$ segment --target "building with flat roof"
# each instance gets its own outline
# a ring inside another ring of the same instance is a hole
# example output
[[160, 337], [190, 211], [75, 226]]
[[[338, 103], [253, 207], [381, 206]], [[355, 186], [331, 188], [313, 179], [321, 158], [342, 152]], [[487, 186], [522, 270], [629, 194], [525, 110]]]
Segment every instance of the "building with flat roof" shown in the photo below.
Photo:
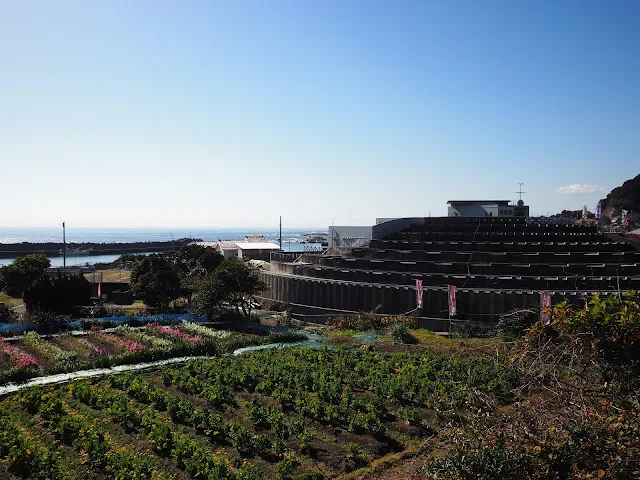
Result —
[[524, 205], [524, 201], [520, 200], [515, 204], [511, 204], [511, 200], [448, 200], [448, 217], [529, 217], [529, 207]]
[[242, 240], [220, 240], [216, 242], [192, 242], [195, 244], [207, 247], [214, 248], [227, 259], [232, 258], [251, 259], [268, 261], [272, 252], [280, 251], [281, 249], [279, 245], [271, 242], [267, 242], [263, 236], [247, 236]]

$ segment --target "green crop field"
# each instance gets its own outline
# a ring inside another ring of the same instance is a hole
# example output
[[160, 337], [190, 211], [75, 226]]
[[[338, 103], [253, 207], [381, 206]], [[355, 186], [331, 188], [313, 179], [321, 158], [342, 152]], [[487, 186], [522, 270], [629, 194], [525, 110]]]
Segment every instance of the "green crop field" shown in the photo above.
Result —
[[463, 361], [434, 356], [384, 355], [344, 351], [290, 349], [285, 351], [265, 351], [238, 357], [221, 357], [143, 375], [122, 374], [91, 383], [84, 381], [58, 387], [30, 389], [6, 398], [0, 405], [0, 455], [4, 458], [0, 468], [2, 478], [206, 478], [332, 478], [372, 464], [375, 460], [404, 451], [438, 429], [444, 421], [464, 406], [469, 407], [469, 391], [477, 389], [497, 401], [511, 388], [511, 376], [488, 360]]

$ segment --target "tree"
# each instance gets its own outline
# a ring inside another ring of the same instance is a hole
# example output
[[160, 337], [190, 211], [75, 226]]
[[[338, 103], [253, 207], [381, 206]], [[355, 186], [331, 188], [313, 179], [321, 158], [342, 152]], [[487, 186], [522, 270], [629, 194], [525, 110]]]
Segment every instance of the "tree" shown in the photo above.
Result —
[[69, 313], [74, 307], [90, 305], [92, 292], [90, 283], [81, 274], [77, 275], [66, 275], [58, 274], [57, 277], [51, 278], [47, 276], [43, 276], [36, 280], [25, 289], [23, 297], [27, 309], [31, 312], [38, 312]]
[[134, 266], [131, 276], [131, 286], [133, 294], [137, 297], [142, 299], [148, 306], [167, 310], [171, 303], [181, 295], [180, 279], [176, 270], [171, 263], [162, 255], [154, 254], [147, 256]]
[[49, 260], [44, 254], [30, 254], [21, 257], [17, 257], [13, 263], [2, 268], [2, 280], [0, 284], [4, 284], [4, 287], [9, 294], [15, 297], [20, 297], [25, 289], [38, 279], [42, 277], [51, 264]]
[[191, 299], [194, 294], [198, 289], [200, 284], [206, 276], [214, 272], [224, 259], [222, 255], [212, 248], [202, 246], [202, 245], [193, 244], [183, 246], [173, 258], [175, 268], [180, 278], [182, 296]]
[[229, 259], [222, 262], [213, 275], [201, 282], [197, 297], [200, 308], [207, 313], [211, 313], [224, 304], [240, 310], [246, 318], [250, 318], [251, 308], [253, 297], [266, 289], [266, 284], [259, 279], [257, 269], [238, 259]]

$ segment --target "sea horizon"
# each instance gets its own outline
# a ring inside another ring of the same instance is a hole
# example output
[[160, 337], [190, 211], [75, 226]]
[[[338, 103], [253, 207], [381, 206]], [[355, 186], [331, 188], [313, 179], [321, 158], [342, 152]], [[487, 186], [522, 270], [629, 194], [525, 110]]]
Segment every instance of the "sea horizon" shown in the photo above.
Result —
[[[71, 243], [127, 243], [153, 241], [170, 241], [182, 238], [189, 238], [200, 239], [204, 241], [231, 240], [237, 240], [246, 235], [263, 235], [268, 239], [272, 240], [280, 236], [278, 227], [262, 227], [175, 227], [66, 227], [66, 242]], [[0, 244], [25, 243], [62, 243], [62, 226], [59, 227], [0, 227]], [[302, 240], [305, 234], [314, 233], [327, 233], [327, 227], [282, 227], [283, 242], [290, 241], [294, 242]]]

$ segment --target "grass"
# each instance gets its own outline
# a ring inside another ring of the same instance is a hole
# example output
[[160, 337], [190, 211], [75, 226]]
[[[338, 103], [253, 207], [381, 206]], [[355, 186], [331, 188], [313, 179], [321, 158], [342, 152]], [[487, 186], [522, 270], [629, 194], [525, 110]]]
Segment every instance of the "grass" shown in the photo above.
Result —
[[0, 302], [5, 304], [6, 307], [10, 308], [19, 305], [23, 304], [23, 302], [22, 298], [15, 298], [10, 296], [3, 292], [0, 292]]
[[115, 269], [109, 269], [107, 270], [97, 270], [93, 273], [89, 273], [85, 274], [85, 278], [89, 281], [99, 281], [100, 277], [102, 282], [116, 282], [129, 283], [130, 281], [131, 271], [127, 270]]
[[[370, 343], [374, 351], [389, 353], [409, 353], [416, 354], [433, 353], [444, 356], [459, 358], [475, 358], [485, 355], [493, 356], [504, 353], [508, 346], [501, 338], [476, 338], [460, 339], [434, 334], [431, 330], [421, 329], [411, 329], [410, 333], [418, 340], [419, 344], [395, 344], [389, 335], [382, 335]], [[334, 330], [322, 341], [325, 345], [336, 347], [357, 348], [365, 342], [353, 336], [355, 334], [372, 332], [357, 332], [353, 330]]]

